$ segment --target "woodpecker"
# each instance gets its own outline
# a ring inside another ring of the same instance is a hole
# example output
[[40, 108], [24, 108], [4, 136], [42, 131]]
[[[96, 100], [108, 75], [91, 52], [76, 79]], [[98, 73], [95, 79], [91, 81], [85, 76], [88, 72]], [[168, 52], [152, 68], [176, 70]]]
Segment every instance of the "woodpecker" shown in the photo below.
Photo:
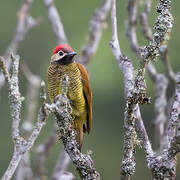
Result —
[[69, 45], [65, 44], [62, 44], [57, 46], [54, 50], [50, 60], [50, 64], [48, 68], [47, 74], [48, 94], [51, 101], [52, 102], [57, 95], [61, 94], [62, 86], [62, 80], [64, 76], [68, 76], [69, 79], [68, 86], [67, 96], [70, 101], [70, 102], [72, 109], [72, 114], [71, 114], [73, 118], [72, 126], [75, 130], [77, 133], [77, 141], [79, 145], [79, 149], [81, 150], [83, 139], [83, 133], [87, 133], [89, 134], [92, 127], [92, 92], [90, 87], [89, 78], [88, 74], [85, 68], [80, 64], [74, 61], [74, 57], [76, 53]]

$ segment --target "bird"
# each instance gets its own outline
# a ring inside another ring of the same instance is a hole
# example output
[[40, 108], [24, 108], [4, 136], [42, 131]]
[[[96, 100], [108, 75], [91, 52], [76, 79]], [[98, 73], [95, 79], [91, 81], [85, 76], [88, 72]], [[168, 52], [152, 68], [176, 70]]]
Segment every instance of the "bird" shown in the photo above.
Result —
[[83, 137], [84, 133], [89, 134], [91, 130], [92, 126], [92, 91], [90, 85], [88, 73], [85, 67], [81, 64], [75, 61], [74, 57], [77, 53], [67, 44], [59, 44], [54, 50], [50, 59], [50, 64], [47, 71], [47, 77], [48, 93], [50, 101], [53, 102], [56, 96], [62, 93], [62, 80], [64, 76], [68, 76], [68, 85], [67, 96], [70, 101], [70, 104], [72, 108], [72, 113], [71, 115], [73, 118], [72, 126], [76, 132], [77, 135], [76, 138], [78, 145], [78, 149], [81, 150], [83, 141]]

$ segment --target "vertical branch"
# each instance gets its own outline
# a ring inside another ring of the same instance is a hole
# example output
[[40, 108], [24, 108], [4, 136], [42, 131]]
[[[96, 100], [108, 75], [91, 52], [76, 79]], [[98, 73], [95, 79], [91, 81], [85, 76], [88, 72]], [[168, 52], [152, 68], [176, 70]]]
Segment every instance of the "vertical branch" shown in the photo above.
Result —
[[[156, 30], [154, 34], [153, 35], [153, 39], [148, 46], [145, 46], [141, 51], [141, 55], [143, 59], [143, 67], [145, 68], [148, 64], [150, 62], [154, 59], [159, 55], [159, 49], [161, 45], [165, 43], [166, 44], [169, 39], [169, 36], [171, 32], [173, 24], [173, 20], [172, 16], [170, 12], [171, 2], [170, 0], [160, 0], [160, 1], [157, 7], [157, 11], [160, 15], [158, 17], [155, 23], [154, 29]], [[165, 147], [160, 155], [149, 157], [147, 155], [147, 164], [150, 169], [151, 169], [153, 177], [154, 180], [159, 179], [174, 179], [175, 177], [175, 170], [176, 160], [174, 155], [168, 153], [168, 149], [166, 148]], [[174, 135], [175, 129], [173, 128], [170, 135], [170, 140]], [[170, 119], [170, 123], [173, 127], [173, 123]], [[173, 117], [173, 121], [175, 120], [176, 123], [176, 118], [174, 119]], [[144, 73], [140, 76], [143, 77]]]
[[154, 153], [153, 152], [149, 139], [142, 120], [141, 115], [139, 108], [139, 106], [134, 102], [134, 98], [132, 98], [132, 94], [134, 87], [133, 71], [133, 67], [131, 61], [126, 57], [122, 55], [119, 44], [117, 32], [116, 15], [116, 9], [115, 0], [113, 0], [112, 3], [111, 17], [112, 27], [112, 40], [110, 41], [110, 45], [112, 49], [112, 51], [114, 55], [115, 56], [120, 68], [123, 73], [124, 77], [125, 90], [125, 94], [127, 98], [125, 114], [124, 123], [125, 128], [124, 143], [124, 147], [122, 164], [121, 173], [121, 179], [130, 179], [130, 178], [133, 174], [135, 170], [134, 149], [135, 146], [137, 142], [136, 137], [136, 133], [134, 129], [134, 123], [137, 118], [138, 120], [136, 124], [136, 128], [139, 136], [142, 140], [143, 146], [145, 147], [147, 156], [148, 158], [152, 157]]
[[[167, 120], [167, 116], [165, 115], [166, 107], [166, 91], [168, 83], [166, 78], [165, 75], [161, 74], [158, 73], [153, 65], [149, 62], [147, 63], [143, 62], [144, 66], [148, 68], [147, 69], [152, 80], [155, 84], [155, 94], [156, 92], [155, 98], [156, 96], [155, 103], [155, 130], [156, 142], [157, 146], [165, 144], [164, 143], [164, 132], [165, 124]], [[140, 20], [144, 36], [149, 40], [151, 41], [150, 46], [154, 48], [154, 49], [149, 48], [148, 52], [154, 52], [157, 54], [154, 56], [149, 56], [150, 59], [154, 59], [158, 54], [158, 51], [162, 49], [162, 45], [160, 45], [167, 41], [162, 39], [161, 42], [156, 40], [155, 36], [158, 34], [156, 32], [153, 37], [151, 30], [148, 23], [148, 16], [150, 12], [151, 4], [150, 0], [146, 0], [145, 3], [145, 8], [143, 12], [142, 12], [140, 16]], [[137, 3], [134, 3], [130, 0], [129, 1], [128, 5], [129, 19], [129, 26], [127, 34], [129, 39], [130, 44], [132, 49], [141, 60], [142, 61], [144, 61], [144, 55], [140, 50], [139, 52], [140, 46], [139, 48], [136, 32], [134, 29], [136, 27], [137, 15]], [[167, 15], [169, 16], [169, 21], [172, 21], [171, 15]], [[157, 29], [161, 34], [161, 28], [154, 28]], [[166, 34], [164, 31], [164, 36], [165, 38]], [[157, 23], [155, 26], [160, 24]], [[154, 46], [153, 44], [154, 41]]]
[[47, 179], [48, 179], [47, 174], [48, 176], [48, 169], [46, 167], [46, 161], [49, 153], [51, 149], [56, 142], [57, 137], [56, 136], [56, 130], [57, 129], [53, 128], [50, 135], [46, 138], [45, 142], [40, 144], [36, 147], [35, 148], [35, 158], [34, 162], [35, 170], [35, 175], [37, 179], [42, 179], [40, 180]]
[[88, 43], [84, 46], [82, 50], [82, 54], [79, 59], [78, 61], [85, 66], [87, 66], [91, 59], [91, 58], [96, 52], [98, 48], [99, 43], [102, 35], [103, 29], [104, 29], [106, 25], [106, 21], [107, 15], [110, 9], [111, 5], [111, 0], [103, 0], [103, 2], [100, 8], [96, 9], [93, 16], [92, 17], [89, 23], [89, 38]]
[[127, 8], [129, 17], [128, 21], [127, 36], [129, 39], [130, 45], [132, 50], [137, 54], [139, 54], [139, 47], [137, 39], [136, 32], [137, 16], [137, 12], [138, 0], [128, 0], [128, 6]]
[[31, 165], [30, 159], [30, 155], [28, 151], [25, 155], [24, 154], [19, 164], [15, 174], [15, 179], [18, 180], [32, 180], [33, 178], [33, 173], [30, 165]]
[[[145, 46], [145, 47], [141, 49], [141, 56], [143, 59], [143, 63], [145, 68], [147, 66], [149, 62], [156, 58], [159, 54], [159, 49], [161, 46], [161, 44], [167, 44], [168, 40], [169, 40], [169, 36], [171, 32], [173, 24], [173, 20], [172, 16], [170, 12], [171, 1], [165, 1], [161, 0], [157, 7], [157, 12], [160, 14], [157, 19], [155, 23], [154, 29], [156, 30], [154, 34], [153, 35], [153, 39], [148, 46]], [[158, 129], [159, 132], [160, 130], [160, 133], [164, 133], [164, 123], [161, 118], [161, 124], [159, 124]], [[164, 119], [166, 117], [164, 114], [165, 108], [163, 105], [163, 111], [161, 111], [161, 117], [162, 115]], [[164, 79], [164, 83], [163, 85], [165, 88], [166, 90], [167, 84]], [[156, 75], [155, 77], [157, 82], [159, 77]], [[159, 86], [156, 82], [157, 89]], [[164, 103], [161, 99], [161, 104]], [[162, 134], [157, 134], [160, 135], [161, 135], [162, 138]], [[165, 91], [162, 92], [165, 94]], [[159, 111], [161, 107], [160, 106]], [[159, 118], [158, 115], [157, 118]]]
[[155, 134], [155, 141], [156, 149], [158, 149], [161, 151], [163, 147], [166, 143], [164, 136], [165, 132], [165, 125], [167, 122], [167, 115], [166, 111], [167, 103], [166, 92], [168, 84], [168, 81], [166, 77], [162, 74], [156, 74], [155, 83], [155, 118], [154, 122]]
[[[8, 85], [8, 89], [10, 104], [10, 108], [12, 119], [12, 138], [14, 142], [14, 149], [13, 156], [6, 171], [5, 172], [2, 178], [2, 180], [10, 180], [15, 171], [24, 153], [25, 153], [32, 147], [42, 128], [48, 115], [47, 111], [46, 111], [44, 99], [46, 97], [43, 89], [43, 96], [41, 96], [41, 100], [43, 100], [43, 102], [42, 107], [38, 116], [38, 121], [35, 126], [30, 137], [26, 140], [22, 137], [20, 136], [19, 131], [20, 114], [22, 101], [23, 99], [20, 95], [19, 89], [18, 78], [19, 58], [20, 57], [16, 55], [16, 56], [12, 55], [11, 57], [13, 62], [12, 63], [11, 73], [9, 74], [6, 66], [4, 58], [0, 57], [0, 66], [3, 72]], [[45, 89], [43, 83], [41, 86]]]
[[[18, 74], [19, 60], [19, 56], [16, 56], [12, 55], [11, 57], [13, 62], [11, 72], [11, 74], [8, 73], [7, 67], [6, 67], [4, 58], [0, 57], [1, 64], [0, 62], [0, 64], [8, 84], [9, 98], [10, 104], [10, 108], [12, 120], [12, 138], [16, 144], [16, 145], [20, 145], [20, 143], [24, 142], [22, 138], [20, 138], [19, 133], [20, 112], [21, 108], [21, 104], [22, 104], [19, 90], [18, 79]], [[13, 156], [8, 168], [3, 177], [2, 180], [10, 179], [14, 172], [16, 168], [20, 161], [21, 157], [17, 152], [18, 146], [15, 146]]]
[[[126, 106], [127, 106], [125, 112], [124, 125], [125, 131], [123, 149], [123, 156], [121, 170], [122, 180], [130, 179], [131, 175], [134, 173], [135, 169], [134, 149], [135, 144], [134, 140], [135, 132], [134, 125], [135, 117], [134, 119], [132, 110], [130, 113], [130, 110], [128, 106], [128, 101], [127, 99]], [[133, 87], [133, 68], [130, 60], [126, 57], [122, 55], [118, 39], [117, 30], [116, 6], [116, 1], [112, 0], [111, 18], [112, 26], [112, 40], [110, 41], [110, 45], [112, 49], [112, 51], [122, 71], [124, 76], [125, 86], [125, 90], [127, 98], [130, 97], [131, 92]]]
[[57, 9], [54, 4], [54, 0], [44, 0], [44, 3], [47, 8], [48, 14], [49, 19], [52, 25], [54, 31], [56, 35], [58, 43], [60, 44], [65, 43], [67, 42], [67, 38], [64, 30], [63, 24], [62, 24], [60, 16], [57, 10]]
[[19, 60], [20, 58], [17, 54], [16, 56], [12, 55], [12, 66], [10, 75], [11, 79], [9, 86], [9, 93], [10, 109], [12, 120], [13, 118], [12, 125], [12, 136], [13, 140], [16, 140], [19, 136], [19, 132], [20, 114], [22, 102], [21, 96], [19, 90], [18, 74], [19, 70]]
[[151, 0], [145, 0], [145, 7], [144, 11], [140, 14], [140, 22], [142, 30], [143, 33], [146, 39], [150, 41], [152, 40], [152, 32], [150, 27], [148, 23], [148, 17], [150, 13], [151, 9]]
[[[155, 157], [145, 129], [143, 122], [141, 118], [139, 109], [137, 104], [142, 104], [150, 102], [146, 95], [146, 85], [144, 75], [145, 77], [145, 69], [151, 60], [152, 61], [158, 54], [158, 50], [162, 42], [167, 41], [168, 34], [171, 32], [173, 21], [172, 17], [169, 11], [170, 7], [170, 1], [166, 1], [161, 0], [158, 6], [158, 11], [160, 15], [157, 19], [155, 26], [156, 31], [153, 36], [153, 40], [151, 41], [149, 45], [143, 48], [139, 54], [138, 46], [135, 29], [134, 30], [137, 8], [137, 1], [129, 1], [129, 2], [130, 8], [129, 6], [130, 20], [130, 41], [133, 49], [142, 60], [142, 62], [135, 80], [135, 84], [132, 83], [135, 89], [131, 88], [129, 96], [127, 96], [127, 104], [125, 114], [125, 130], [124, 147], [124, 151], [122, 165], [122, 175], [121, 179], [129, 179], [133, 173], [135, 169], [133, 165], [135, 165], [133, 153], [133, 149], [136, 144], [136, 135], [134, 130], [134, 123], [137, 119], [136, 129], [140, 138], [142, 138], [142, 144], [146, 152], [146, 158], [148, 167], [152, 170], [153, 176], [156, 180], [157, 177], [167, 177], [168, 174], [162, 173], [162, 176], [159, 176], [159, 172], [162, 172], [164, 166], [166, 164], [168, 168], [166, 170], [169, 174], [174, 172], [174, 163], [171, 162], [175, 159], [168, 160], [166, 153], [159, 157]], [[119, 64], [120, 64], [123, 58], [121, 51], [115, 51], [118, 44], [114, 45], [114, 39], [110, 44], [113, 50], [113, 52]], [[112, 27], [113, 33], [118, 32], [113, 29], [118, 27], [113, 23], [117, 21], [113, 17], [115, 13], [115, 2], [114, 0], [112, 2], [112, 11], [114, 11], [112, 14]], [[151, 68], [152, 75], [155, 77], [156, 72], [154, 68]], [[117, 35], [113, 35], [113, 39], [116, 37], [117, 39]], [[168, 166], [172, 164], [172, 168]], [[127, 137], [125, 136], [128, 131]]]
[[39, 76], [32, 73], [26, 64], [22, 64], [22, 66], [20, 67], [24, 75], [28, 82], [27, 95], [26, 100], [26, 113], [25, 117], [26, 117], [22, 125], [22, 128], [27, 137], [32, 130], [33, 124], [33, 123], [38, 105], [38, 97], [40, 86], [40, 84], [41, 80]]
[[166, 134], [168, 139], [167, 142], [168, 142], [167, 146], [168, 148], [172, 147], [170, 146], [172, 141], [176, 134], [179, 130], [179, 122], [180, 106], [180, 73], [178, 73], [176, 77], [176, 90], [174, 100], [174, 104], [173, 102], [171, 113], [171, 117], [168, 123], [167, 128], [167, 134]]
[[71, 123], [73, 119], [72, 118], [70, 114], [72, 110], [71, 109], [66, 93], [67, 93], [67, 89], [68, 77], [66, 76], [62, 81], [62, 94], [56, 97], [56, 101], [55, 108], [53, 104], [55, 116], [56, 115], [57, 120], [57, 124], [59, 129], [59, 135], [62, 140], [64, 147], [66, 151], [70, 157], [73, 163], [76, 167], [79, 172], [82, 179], [99, 179], [99, 173], [95, 170], [93, 162], [89, 155], [82, 154], [79, 150], [78, 148], [78, 144], [76, 140], [76, 132], [72, 127]]
[[[150, 62], [158, 56], [160, 45], [161, 47], [161, 44], [167, 42], [169, 39], [169, 35], [172, 29], [173, 24], [173, 20], [172, 16], [170, 12], [170, 6], [171, 2], [169, 1], [165, 1], [161, 0], [157, 8], [157, 12], [160, 13], [155, 23], [154, 29], [156, 30], [154, 34], [153, 35], [153, 39], [148, 46], [143, 47], [141, 50], [142, 64], [136, 79], [136, 84], [138, 88], [139, 84], [140, 86], [139, 79], [141, 83], [142, 82], [142, 86], [139, 88], [142, 89], [142, 94], [140, 90], [140, 92], [141, 94], [138, 93], [140, 96], [139, 102], [140, 104], [142, 99], [146, 100], [146, 94], [145, 89], [147, 88], [143, 85], [145, 85], [143, 82], [144, 81], [145, 69], [149, 63]], [[154, 72], [153, 77], [156, 79], [154, 80], [158, 80], [159, 76], [158, 78], [157, 73], [155, 73]], [[166, 84], [162, 85], [165, 87], [166, 90], [167, 85], [167, 80], [164, 80], [164, 84], [165, 82]], [[162, 130], [161, 126], [158, 126], [158, 130], [160, 131]], [[164, 123], [160, 124], [163, 126], [163, 132], [164, 130]], [[164, 113], [165, 107], [164, 109], [163, 107], [162, 116]], [[164, 102], [160, 101], [161, 104]], [[137, 97], [137, 96], [135, 93], [134, 95]], [[158, 84], [157, 87], [160, 87]], [[164, 94], [165, 94], [164, 90], [163, 93]], [[156, 75], [155, 77], [154, 74]], [[142, 79], [143, 81], [140, 80]], [[144, 91], [143, 89], [144, 87]]]
[[160, 56], [163, 63], [164, 63], [166, 70], [168, 73], [169, 78], [174, 81], [176, 81], [176, 75], [173, 70], [171, 64], [169, 60], [168, 53], [168, 48], [167, 44], [163, 44], [163, 46], [162, 44], [159, 50], [160, 50], [160, 55], [162, 56]]
[[[24, 63], [21, 67], [22, 71], [28, 82], [26, 107], [26, 112], [24, 121], [23, 121], [21, 129], [23, 130], [25, 137], [25, 139], [27, 139], [31, 132], [33, 127], [33, 121], [34, 121], [37, 108], [38, 104], [38, 97], [40, 86], [40, 80], [39, 76], [33, 74], [25, 64]], [[22, 180], [26, 179], [29, 180], [33, 179], [33, 174], [31, 168], [31, 166], [30, 153], [28, 152], [24, 154], [18, 167], [16, 173], [16, 179], [18, 180]]]
[[[174, 100], [172, 107], [171, 116], [168, 126], [167, 133], [168, 138], [169, 136], [169, 142], [171, 143], [169, 148], [169, 152], [170, 156], [176, 156], [180, 151], [180, 120], [179, 122], [180, 116], [180, 72], [179, 72], [176, 77], [176, 90]], [[174, 131], [175, 129], [175, 133]]]
[[72, 173], [66, 171], [68, 165], [70, 161], [69, 155], [63, 150], [60, 154], [56, 165], [53, 173], [53, 179], [56, 180], [61, 180], [62, 178], [66, 178], [67, 180], [71, 180], [75, 179], [75, 178]]

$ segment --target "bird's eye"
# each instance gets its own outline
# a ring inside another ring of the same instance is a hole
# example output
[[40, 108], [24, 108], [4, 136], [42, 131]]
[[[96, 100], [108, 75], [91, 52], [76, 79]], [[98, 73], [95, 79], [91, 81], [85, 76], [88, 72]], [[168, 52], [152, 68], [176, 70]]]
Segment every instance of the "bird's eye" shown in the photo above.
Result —
[[58, 52], [60, 56], [63, 56], [64, 52], [63, 54], [63, 51], [59, 50], [61, 51]]

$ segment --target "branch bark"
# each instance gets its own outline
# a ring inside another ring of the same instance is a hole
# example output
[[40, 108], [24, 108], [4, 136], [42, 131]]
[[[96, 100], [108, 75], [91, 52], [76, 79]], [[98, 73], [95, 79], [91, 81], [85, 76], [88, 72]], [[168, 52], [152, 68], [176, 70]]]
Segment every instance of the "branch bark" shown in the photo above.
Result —
[[[25, 118], [22, 124], [21, 128], [24, 134], [26, 140], [28, 138], [31, 133], [33, 128], [33, 124], [35, 119], [35, 115], [38, 107], [38, 100], [39, 102], [38, 96], [40, 87], [40, 83], [41, 81], [40, 77], [32, 73], [25, 63], [21, 66], [20, 67], [21, 69], [28, 82], [27, 94], [26, 101], [26, 111]], [[23, 155], [16, 172], [16, 180], [22, 180], [26, 179], [29, 180], [33, 179], [33, 172], [31, 168], [31, 164], [30, 153], [29, 151]]]
[[51, 23], [54, 31], [56, 35], [58, 43], [59, 44], [67, 43], [67, 39], [61, 19], [56, 7], [54, 4], [54, 0], [44, 0], [44, 3], [47, 8], [48, 16]]
[[[168, 158], [167, 149], [165, 149], [161, 155], [156, 156], [152, 149], [151, 145], [148, 138], [141, 116], [138, 104], [143, 104], [149, 101], [146, 95], [146, 85], [144, 76], [145, 74], [145, 69], [147, 66], [158, 54], [161, 43], [167, 43], [168, 38], [172, 28], [173, 23], [173, 19], [170, 13], [170, 1], [165, 1], [161, 0], [158, 6], [157, 10], [160, 14], [155, 23], [155, 28], [156, 32], [154, 33], [153, 38], [149, 45], [141, 49], [140, 54], [139, 53], [138, 45], [135, 30], [133, 26], [136, 24], [137, 1], [129, 1], [129, 5], [134, 5], [129, 7], [130, 18], [130, 23], [131, 27], [129, 31], [129, 35], [132, 47], [132, 48], [139, 56], [142, 60], [141, 65], [139, 69], [134, 83], [133, 79], [132, 64], [127, 68], [131, 69], [130, 74], [132, 76], [129, 76], [129, 73], [124, 73], [124, 69], [128, 67], [121, 64], [124, 59], [120, 49], [117, 33], [116, 14], [115, 0], [112, 0], [112, 12], [111, 16], [112, 26], [112, 40], [110, 43], [113, 53], [117, 60], [120, 67], [124, 74], [124, 75], [125, 85], [129, 82], [126, 78], [131, 77], [131, 82], [132, 87], [128, 84], [129, 88], [129, 94], [128, 94], [125, 86], [125, 91], [127, 95], [124, 126], [125, 126], [124, 147], [122, 166], [122, 173], [121, 179], [129, 179], [133, 173], [135, 169], [135, 164], [133, 152], [134, 147], [136, 144], [136, 138], [134, 138], [136, 134], [134, 130], [134, 123], [136, 119], [136, 130], [138, 134], [139, 138], [141, 138], [143, 147], [144, 147], [146, 154], [147, 165], [152, 171], [154, 179], [162, 179], [166, 178], [173, 179], [175, 174], [175, 161], [174, 157]], [[158, 75], [157, 74], [154, 68], [150, 68], [153, 77], [159, 77], [153, 74]], [[176, 131], [173, 127], [173, 135]], [[165, 166], [166, 170], [162, 171]], [[167, 84], [167, 80], [165, 79], [165, 83]], [[158, 87], [161, 88], [160, 84]], [[169, 124], [173, 125], [172, 122]], [[170, 173], [172, 175], [170, 178]], [[166, 84], [165, 90], [167, 86]], [[161, 94], [164, 95], [165, 93]], [[177, 113], [176, 116], [177, 119]]]
[[[154, 120], [155, 128], [155, 132], [156, 140], [157, 148], [162, 147], [164, 143], [165, 122], [166, 123], [167, 122], [166, 109], [167, 100], [166, 93], [168, 82], [167, 78], [163, 74], [159, 74], [151, 62], [148, 62], [147, 65], [144, 64], [148, 71], [151, 78], [155, 85], [155, 98], [156, 96], [155, 103], [155, 122]], [[132, 49], [141, 60], [142, 62], [143, 60], [143, 54], [141, 53], [137, 38], [136, 32], [137, 18], [137, 10], [138, 2], [134, 3], [130, 0], [129, 0], [128, 7], [129, 19], [127, 35]], [[154, 48], [157, 44], [158, 45], [157, 50], [153, 50], [158, 56], [158, 52], [161, 52], [162, 46], [161, 44], [167, 44], [167, 40], [161, 40], [161, 42], [157, 42], [155, 38], [154, 39], [156, 33], [152, 36], [150, 28], [148, 24], [148, 16], [150, 12], [151, 4], [150, 0], [146, 0], [145, 3], [145, 10], [142, 12], [140, 17], [142, 29], [143, 29], [144, 35], [147, 39], [151, 41], [150, 43]], [[171, 15], [168, 15], [169, 17], [170, 24], [172, 24], [172, 19]], [[150, 57], [150, 59], [154, 59], [156, 57]], [[159, 27], [159, 32], [161, 31]], [[164, 37], [166, 36], [164, 33]], [[154, 44], [153, 46], [153, 42], [154, 40]]]
[[[21, 96], [19, 91], [18, 76], [19, 60], [19, 56], [15, 56], [11, 55], [12, 61], [12, 66], [10, 75], [5, 64], [5, 62], [4, 58], [0, 57], [0, 66], [2, 70], [8, 85], [10, 108], [12, 120], [12, 137], [14, 144], [14, 149], [13, 156], [7, 169], [2, 178], [2, 180], [7, 180], [11, 178], [15, 171], [24, 153], [26, 153], [33, 145], [41, 130], [45, 123], [47, 116], [45, 107], [44, 103], [45, 93], [44, 89], [41, 94], [42, 106], [38, 116], [38, 120], [30, 136], [27, 140], [20, 136], [19, 132], [20, 114], [21, 110], [21, 106], [23, 98]], [[44, 87], [43, 83], [41, 85], [43, 90]]]
[[[124, 125], [125, 131], [123, 149], [123, 156], [121, 170], [121, 179], [123, 180], [130, 179], [130, 176], [134, 173], [135, 169], [134, 146], [135, 148], [135, 134], [136, 136], [134, 125], [135, 119], [132, 112], [131, 113], [128, 104], [128, 99], [126, 102], [126, 109], [124, 115], [125, 116], [124, 121]], [[133, 89], [134, 82], [133, 81], [133, 67], [130, 59], [122, 55], [118, 39], [117, 30], [116, 6], [116, 1], [112, 0], [111, 18], [112, 26], [112, 40], [110, 41], [110, 45], [112, 49], [112, 51], [124, 76], [125, 92], [127, 99], [131, 96], [131, 92]]]
[[67, 92], [68, 84], [67, 86], [68, 81], [68, 77], [65, 77], [62, 82], [62, 94], [58, 96], [57, 95], [55, 102], [56, 102], [56, 106], [54, 109], [53, 104], [51, 107], [56, 115], [56, 119], [59, 130], [59, 136], [62, 141], [63, 142], [65, 151], [67, 152], [73, 163], [79, 172], [82, 179], [99, 179], [100, 177], [99, 173], [95, 170], [94, 166], [93, 161], [90, 156], [90, 155], [83, 154], [79, 151], [78, 146], [78, 144], [76, 140], [76, 131], [72, 128], [71, 123], [73, 120], [70, 114], [72, 110], [71, 109], [69, 100], [67, 98]]

